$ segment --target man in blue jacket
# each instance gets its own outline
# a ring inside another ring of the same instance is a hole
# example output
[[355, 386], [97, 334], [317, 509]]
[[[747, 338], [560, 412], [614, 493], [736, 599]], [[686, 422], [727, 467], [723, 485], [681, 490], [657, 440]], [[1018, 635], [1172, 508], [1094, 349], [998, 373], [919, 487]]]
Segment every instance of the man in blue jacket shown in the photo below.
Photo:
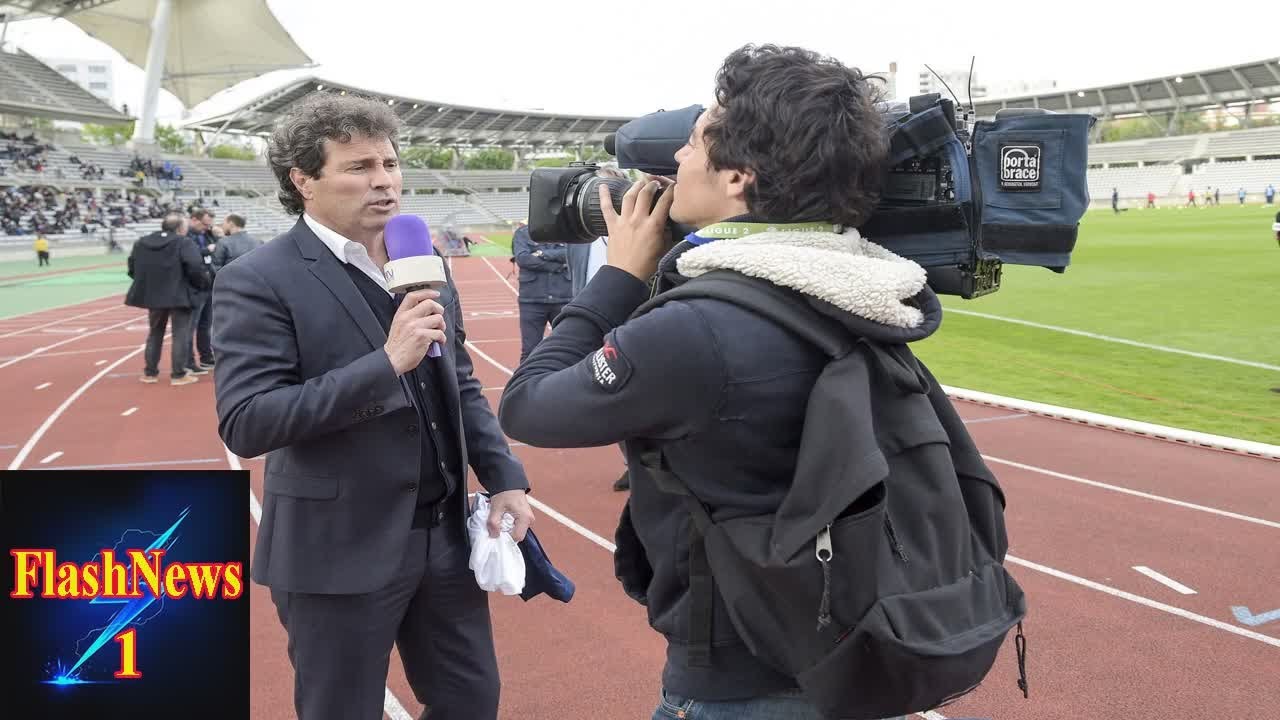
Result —
[[531, 240], [527, 223], [521, 222], [513, 237], [513, 252], [519, 268], [519, 291], [518, 295], [521, 333], [521, 363], [528, 356], [543, 337], [548, 324], [553, 321], [572, 296], [572, 284], [566, 243], [535, 243]]

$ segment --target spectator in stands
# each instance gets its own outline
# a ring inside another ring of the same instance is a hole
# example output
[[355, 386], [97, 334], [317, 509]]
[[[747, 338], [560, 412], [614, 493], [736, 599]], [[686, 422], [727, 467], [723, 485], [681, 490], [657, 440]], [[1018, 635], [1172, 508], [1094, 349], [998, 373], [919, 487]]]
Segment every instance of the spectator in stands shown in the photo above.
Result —
[[50, 265], [50, 261], [49, 242], [43, 233], [39, 233], [34, 243], [34, 250], [36, 251], [38, 260], [38, 267]]
[[[212, 299], [211, 292], [206, 290], [193, 297], [193, 307], [191, 324], [194, 336], [195, 349], [191, 356], [192, 362], [190, 371], [198, 375], [208, 374], [208, 370], [215, 362], [211, 342]], [[197, 208], [189, 215], [187, 237], [201, 255], [202, 261], [209, 278], [206, 288], [211, 288], [213, 279], [212, 262], [212, 253], [215, 243], [211, 230], [213, 223], [213, 216], [208, 210]]]
[[148, 309], [150, 328], [144, 356], [144, 372], [140, 379], [143, 383], [157, 383], [159, 376], [159, 363], [166, 327], [172, 319], [171, 352], [171, 385], [184, 385], [196, 382], [199, 378], [187, 370], [191, 364], [190, 325], [192, 308], [199, 293], [207, 292], [209, 280], [199, 253], [184, 236], [184, 222], [181, 215], [174, 213], [165, 217], [160, 231], [141, 238], [134, 245], [128, 261], [128, 273], [133, 281], [126, 296], [125, 305]]
[[212, 255], [212, 268], [215, 274], [221, 270], [225, 265], [259, 247], [263, 242], [245, 232], [246, 221], [242, 216], [233, 213], [225, 216], [224, 220], [221, 226], [223, 236], [217, 243]]
[[563, 242], [535, 243], [531, 240], [526, 220], [520, 223], [514, 235], [512, 248], [516, 262], [520, 269], [518, 299], [521, 334], [521, 350], [520, 361], [524, 360], [542, 339], [548, 326], [572, 298], [572, 286], [566, 246]]

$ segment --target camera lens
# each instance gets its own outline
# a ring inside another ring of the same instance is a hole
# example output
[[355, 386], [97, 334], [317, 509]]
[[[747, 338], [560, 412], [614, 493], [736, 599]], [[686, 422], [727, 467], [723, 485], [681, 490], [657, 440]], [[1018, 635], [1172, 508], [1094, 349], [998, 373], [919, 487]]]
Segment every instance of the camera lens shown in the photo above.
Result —
[[608, 187], [615, 211], [621, 213], [623, 196], [631, 186], [631, 182], [621, 178], [594, 176], [582, 183], [575, 203], [579, 212], [580, 226], [586, 234], [585, 240], [607, 235], [608, 229], [602, 212], [598, 188], [601, 183]]

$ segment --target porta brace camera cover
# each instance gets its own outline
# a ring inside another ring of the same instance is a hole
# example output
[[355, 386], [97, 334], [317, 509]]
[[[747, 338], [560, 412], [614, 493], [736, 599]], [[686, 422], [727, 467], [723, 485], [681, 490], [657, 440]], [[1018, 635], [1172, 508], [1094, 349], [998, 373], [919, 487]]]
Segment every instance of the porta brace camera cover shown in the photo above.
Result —
[[974, 122], [971, 137], [949, 101], [933, 95], [915, 97], [908, 103], [882, 104], [890, 141], [890, 170], [881, 203], [860, 231], [869, 239], [934, 271], [953, 266], [970, 271], [982, 263], [1042, 266], [1060, 273], [1069, 265], [1080, 219], [1090, 203], [1086, 178], [1088, 133], [1096, 118], [1087, 114], [1060, 114], [1032, 108], [1001, 110], [993, 120]]

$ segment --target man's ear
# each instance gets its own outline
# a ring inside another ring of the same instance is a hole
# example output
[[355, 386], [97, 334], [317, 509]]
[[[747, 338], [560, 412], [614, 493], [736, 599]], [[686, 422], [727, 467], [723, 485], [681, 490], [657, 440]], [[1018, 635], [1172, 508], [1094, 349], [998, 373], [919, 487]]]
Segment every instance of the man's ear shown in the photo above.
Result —
[[749, 170], [733, 170], [728, 172], [727, 179], [726, 189], [729, 199], [746, 202], [746, 194], [748, 186], [755, 182], [755, 176], [753, 171]]
[[314, 179], [306, 174], [299, 168], [295, 167], [290, 169], [290, 179], [295, 187], [305, 200], [312, 200], [314, 195], [314, 189], [310, 186]]

